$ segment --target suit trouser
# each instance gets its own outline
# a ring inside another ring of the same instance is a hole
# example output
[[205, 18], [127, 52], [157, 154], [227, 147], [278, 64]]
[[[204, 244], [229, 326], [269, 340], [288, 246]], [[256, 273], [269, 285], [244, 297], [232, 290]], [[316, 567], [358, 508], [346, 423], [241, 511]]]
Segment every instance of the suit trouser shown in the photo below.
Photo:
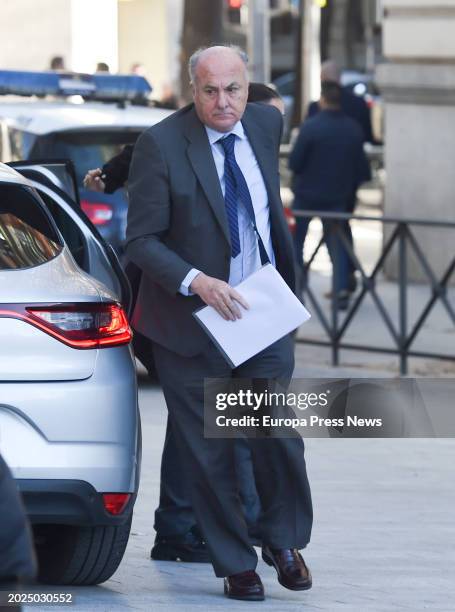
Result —
[[[196, 519], [206, 541], [216, 575], [225, 576], [256, 568], [257, 556], [249, 541], [247, 525], [242, 510], [235, 467], [235, 440], [231, 438], [204, 438], [204, 378], [253, 378], [290, 380], [294, 363], [292, 340], [287, 336], [233, 371], [212, 343], [203, 354], [190, 358], [180, 356], [160, 346], [154, 346], [157, 371], [163, 388], [175, 437], [179, 448], [184, 473]], [[248, 440], [252, 455], [256, 484], [262, 508], [259, 526], [263, 542], [273, 548], [304, 548], [310, 539], [312, 520], [311, 494], [306, 473], [303, 441], [299, 436], [291, 438], [253, 438]]]
[[[169, 417], [168, 418], [162, 456], [160, 476], [160, 493], [159, 504], [155, 512], [155, 518], [154, 527], [157, 533], [157, 537], [174, 538], [183, 536], [196, 525], [196, 519], [191, 505], [190, 496], [182, 476], [182, 463]], [[240, 494], [249, 529], [253, 535], [257, 535], [256, 525], [260, 510], [260, 504], [254, 480], [250, 450], [245, 440], [239, 439], [235, 443], [236, 463], [236, 471], [239, 483]], [[146, 368], [152, 378], [156, 378], [156, 372], [152, 341], [135, 331], [133, 343], [136, 355]]]
[[[196, 525], [196, 520], [191, 503], [190, 494], [183, 475], [182, 460], [172, 428], [170, 418], [168, 417], [166, 432], [161, 462], [160, 481], [160, 493], [159, 504], [155, 512], [155, 518], [154, 527], [158, 537], [166, 537], [170, 538], [183, 536]], [[257, 523], [260, 512], [260, 503], [254, 480], [251, 452], [246, 440], [239, 439], [235, 441], [235, 454], [236, 472], [243, 509], [246, 517], [248, 528], [252, 535], [257, 536]]]

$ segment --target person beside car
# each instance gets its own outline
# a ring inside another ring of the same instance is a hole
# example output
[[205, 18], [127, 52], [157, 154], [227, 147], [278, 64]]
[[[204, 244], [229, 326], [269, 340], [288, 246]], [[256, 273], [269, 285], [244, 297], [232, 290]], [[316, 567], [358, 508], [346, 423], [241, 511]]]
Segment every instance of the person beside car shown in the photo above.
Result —
[[[232, 437], [211, 439], [204, 436], [204, 402], [203, 383], [206, 378], [269, 380], [270, 384], [289, 381], [294, 367], [293, 339], [288, 334], [235, 369], [230, 366], [193, 317], [194, 310], [205, 303], [213, 307], [224, 319], [234, 322], [248, 306], [235, 287], [242, 279], [260, 268], [265, 257], [274, 264], [292, 291], [295, 274], [292, 244], [281, 201], [278, 172], [278, 157], [283, 121], [278, 111], [263, 104], [247, 104], [248, 90], [247, 58], [241, 50], [217, 45], [196, 51], [188, 61], [194, 102], [142, 133], [135, 146], [129, 178], [129, 202], [126, 254], [144, 271], [132, 323], [153, 341], [155, 361], [170, 417], [197, 521], [207, 543], [216, 576], [224, 578], [225, 594], [232, 599], [263, 600], [263, 585], [256, 572], [257, 554], [252, 546], [239, 497]], [[311, 496], [305, 466], [303, 441], [300, 436], [290, 437], [248, 438], [253, 458], [255, 479], [261, 498], [262, 557], [277, 570], [279, 583], [293, 591], [311, 588], [311, 575], [299, 551], [309, 543], [312, 521]], [[258, 219], [259, 244], [248, 211]]]
[[[156, 560], [209, 561], [205, 546], [193, 515], [190, 502], [181, 475], [180, 462], [169, 422], [168, 421], [161, 467], [161, 479], [160, 502], [155, 514], [156, 541], [150, 556]], [[256, 524], [260, 513], [260, 503], [254, 482], [254, 477], [250, 451], [246, 443], [239, 439], [235, 445], [237, 477], [238, 475], [240, 494], [252, 541], [258, 544], [260, 537]], [[84, 178], [84, 186], [98, 192], [111, 193], [124, 186], [127, 181], [134, 145], [126, 145], [119, 154], [107, 162], [102, 168], [90, 170]], [[248, 102], [268, 104], [274, 106], [283, 114], [284, 104], [279, 94], [274, 88], [260, 82], [251, 82], [248, 91]], [[151, 341], [135, 330], [133, 342], [136, 355], [152, 377], [156, 377]], [[131, 262], [125, 262], [125, 270], [132, 286], [134, 303], [136, 298], [140, 280], [140, 270]], [[183, 534], [183, 528], [186, 524], [188, 531]]]

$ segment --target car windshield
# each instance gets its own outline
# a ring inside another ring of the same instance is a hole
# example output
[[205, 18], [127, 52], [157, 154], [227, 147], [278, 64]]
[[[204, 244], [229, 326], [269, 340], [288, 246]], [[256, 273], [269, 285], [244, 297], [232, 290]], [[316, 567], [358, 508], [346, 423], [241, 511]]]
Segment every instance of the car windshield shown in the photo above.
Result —
[[101, 167], [114, 156], [118, 154], [126, 144], [131, 144], [135, 142], [142, 130], [134, 131], [122, 130], [120, 131], [98, 131], [82, 132], [78, 131], [57, 133], [43, 136], [37, 138], [30, 152], [29, 159], [46, 159], [50, 158], [71, 159], [75, 166], [78, 185], [82, 185], [83, 179], [88, 170]]

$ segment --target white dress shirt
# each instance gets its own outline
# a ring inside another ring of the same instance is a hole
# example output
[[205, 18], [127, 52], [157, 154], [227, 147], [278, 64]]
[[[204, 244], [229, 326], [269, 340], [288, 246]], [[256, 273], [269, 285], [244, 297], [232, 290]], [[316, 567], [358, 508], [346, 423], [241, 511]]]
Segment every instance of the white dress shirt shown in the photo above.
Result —
[[[251, 196], [256, 220], [256, 225], [271, 263], [275, 266], [275, 257], [273, 252], [270, 228], [270, 220], [268, 198], [263, 178], [256, 158], [240, 121], [235, 124], [231, 131], [227, 133], [221, 133], [205, 126], [223, 195], [225, 191], [224, 166], [224, 151], [222, 145], [216, 142], [232, 133], [236, 135], [234, 151], [237, 163], [240, 168], [245, 179]], [[257, 237], [253, 227], [251, 219], [243, 203], [239, 199], [238, 204], [238, 218], [240, 245], [240, 252], [235, 258], [231, 258], [229, 284], [235, 286], [248, 276], [261, 267], [261, 262]], [[193, 268], [184, 279], [179, 290], [183, 295], [190, 295], [189, 286], [200, 271]]]

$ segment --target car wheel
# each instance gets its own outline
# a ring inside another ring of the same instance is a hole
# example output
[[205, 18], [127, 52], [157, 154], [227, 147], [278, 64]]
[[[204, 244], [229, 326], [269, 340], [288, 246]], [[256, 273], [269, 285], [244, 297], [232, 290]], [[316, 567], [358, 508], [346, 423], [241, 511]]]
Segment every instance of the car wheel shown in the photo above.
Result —
[[34, 526], [35, 545], [38, 559], [38, 580], [43, 583], [58, 585], [93, 585], [101, 583], [109, 579], [117, 569], [123, 557], [129, 537], [132, 516], [125, 524], [113, 526], [96, 526], [92, 527], [59, 525], [38, 525]]

